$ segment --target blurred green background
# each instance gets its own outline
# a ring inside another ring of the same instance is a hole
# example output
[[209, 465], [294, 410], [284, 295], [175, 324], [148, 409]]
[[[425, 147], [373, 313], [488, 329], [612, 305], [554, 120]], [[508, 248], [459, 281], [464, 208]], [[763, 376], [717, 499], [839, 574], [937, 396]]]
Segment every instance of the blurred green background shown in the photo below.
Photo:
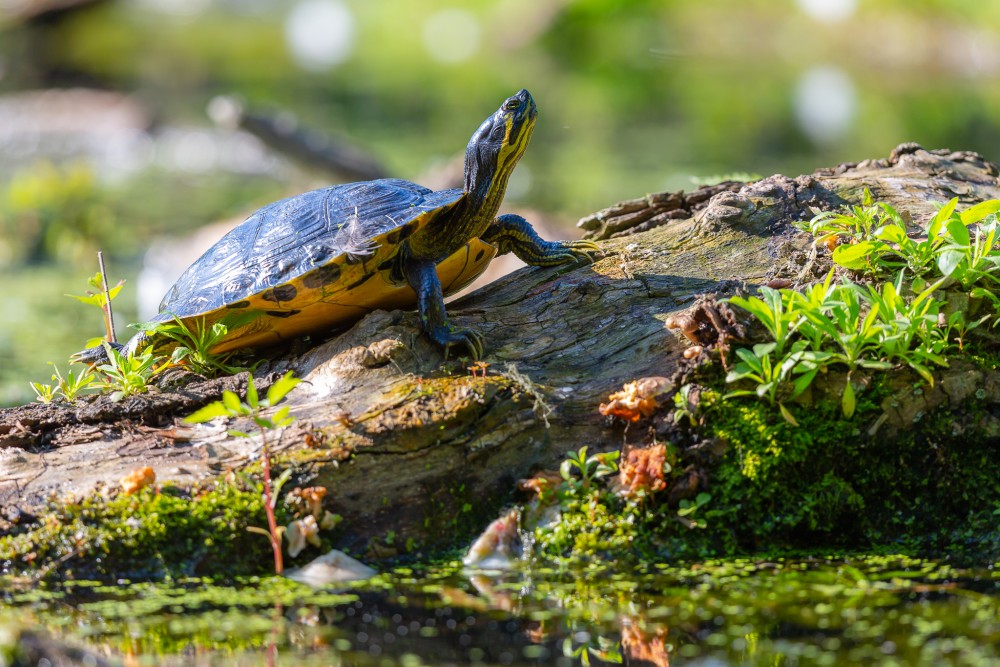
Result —
[[135, 299], [142, 290], [153, 308], [167, 286], [136, 280], [148, 249], [147, 265], [176, 263], [160, 239], [175, 237], [182, 249], [195, 229], [223, 220], [235, 220], [275, 198], [331, 183], [333, 176], [265, 146], [254, 137], [211, 120], [218, 95], [233, 95], [280, 126], [312, 128], [367, 153], [391, 175], [437, 185], [482, 119], [521, 86], [531, 90], [541, 110], [535, 137], [511, 184], [507, 205], [534, 209], [562, 236], [573, 236], [575, 220], [596, 209], [653, 191], [689, 189], [697, 182], [732, 173], [795, 175], [844, 161], [886, 156], [900, 142], [978, 151], [995, 160], [1000, 150], [1000, 2], [972, 0], [465, 0], [0, 0], [0, 401], [3, 405], [32, 399], [28, 380], [48, 381], [48, 360], [59, 363], [102, 329], [100, 315], [62, 295], [86, 291], [99, 247], [108, 255], [112, 280], [130, 279], [117, 304], [119, 327], [139, 317]]

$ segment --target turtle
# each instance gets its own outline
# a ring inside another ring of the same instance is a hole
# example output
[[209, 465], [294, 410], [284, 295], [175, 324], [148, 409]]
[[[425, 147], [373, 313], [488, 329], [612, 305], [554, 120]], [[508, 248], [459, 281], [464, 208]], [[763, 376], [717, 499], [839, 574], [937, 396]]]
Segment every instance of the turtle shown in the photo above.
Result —
[[[465, 153], [464, 188], [434, 191], [406, 180], [391, 178], [330, 186], [276, 201], [254, 212], [195, 261], [167, 292], [151, 322], [119, 349], [132, 354], [150, 345], [161, 346], [171, 342], [155, 332], [155, 324], [177, 319], [190, 326], [209, 326], [234, 313], [249, 313], [211, 351], [215, 353], [270, 345], [293, 337], [327, 331], [353, 323], [375, 309], [417, 308], [423, 332], [448, 353], [453, 346], [463, 346], [474, 361], [484, 356], [484, 336], [474, 330], [458, 328], [449, 323], [443, 299], [474, 281], [495, 256], [511, 252], [531, 266], [550, 266], [593, 261], [599, 248], [591, 241], [544, 241], [521, 215], [497, 215], [511, 172], [524, 152], [534, 129], [538, 109], [530, 93], [525, 88], [507, 99], [473, 133]], [[74, 361], [99, 364], [107, 355], [103, 345], [76, 353]]]

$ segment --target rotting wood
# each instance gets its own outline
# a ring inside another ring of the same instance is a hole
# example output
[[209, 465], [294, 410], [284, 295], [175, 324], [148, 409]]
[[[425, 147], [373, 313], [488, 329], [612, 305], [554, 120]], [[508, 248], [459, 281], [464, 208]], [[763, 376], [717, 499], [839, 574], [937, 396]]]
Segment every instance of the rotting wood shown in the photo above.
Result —
[[[345, 518], [338, 530], [346, 547], [370, 546], [393, 530], [396, 544], [372, 552], [389, 556], [410, 537], [415, 545], [444, 539], [495, 513], [519, 479], [536, 467], [554, 467], [567, 451], [586, 444], [593, 452], [620, 447], [622, 432], [599, 415], [596, 407], [625, 382], [648, 375], [672, 376], [689, 342], [679, 333], [665, 329], [664, 321], [708, 292], [722, 297], [776, 278], [807, 279], [809, 238], [791, 224], [811, 216], [813, 207], [827, 210], [860, 199], [863, 188], [922, 223], [945, 201], [957, 195], [961, 206], [1000, 196], [997, 166], [970, 152], [928, 151], [909, 143], [894, 150], [889, 158], [839, 166], [795, 178], [777, 175], [737, 188], [731, 183], [707, 193], [652, 195], [611, 207], [580, 222], [592, 238], [601, 238], [604, 258], [587, 267], [520, 269], [448, 306], [456, 326], [477, 328], [487, 336], [488, 373], [480, 378], [449, 361], [420, 332], [414, 312], [373, 312], [350, 330], [303, 352], [284, 351], [257, 370], [262, 380], [291, 369], [305, 380], [287, 399], [298, 420], [273, 447], [278, 461], [295, 466], [303, 480], [330, 488], [329, 506]], [[245, 377], [191, 384], [114, 404], [101, 400], [74, 408], [36, 405], [0, 410], [0, 504], [28, 509], [53, 492], [82, 494], [99, 482], [111, 483], [136, 466], [152, 465], [159, 480], [189, 483], [255, 460], [256, 442], [229, 438], [217, 427], [179, 425], [178, 420], [225, 389], [244, 390]], [[145, 424], [147, 429], [127, 428], [128, 423]]]

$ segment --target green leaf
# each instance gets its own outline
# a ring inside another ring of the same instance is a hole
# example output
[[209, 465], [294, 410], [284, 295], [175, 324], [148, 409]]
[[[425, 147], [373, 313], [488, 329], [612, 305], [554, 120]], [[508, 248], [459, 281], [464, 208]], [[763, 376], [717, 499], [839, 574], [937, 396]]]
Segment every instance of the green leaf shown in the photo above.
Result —
[[957, 250], [945, 250], [938, 256], [937, 264], [940, 271], [945, 277], [951, 276], [962, 262], [965, 257], [965, 253]]
[[797, 422], [794, 418], [790, 411], [785, 407], [783, 403], [778, 403], [779, 410], [782, 417], [784, 418], [786, 422], [795, 427], [799, 426]]
[[865, 268], [869, 263], [878, 246], [875, 241], [863, 241], [858, 243], [838, 246], [833, 253], [833, 259], [835, 263], [846, 268], [854, 270], [859, 270]]
[[881, 240], [898, 244], [908, 239], [905, 231], [897, 225], [893, 224], [881, 227], [876, 233], [875, 237]]
[[268, 390], [267, 397], [268, 405], [273, 406], [284, 398], [301, 380], [294, 377], [292, 371], [289, 371], [281, 378], [273, 384]]
[[233, 437], [252, 438], [252, 435], [246, 432], [241, 431], [237, 430], [227, 430], [227, 434]]
[[819, 371], [819, 366], [801, 375], [793, 384], [793, 389], [791, 398], [795, 398], [802, 394], [809, 386]]
[[842, 410], [845, 417], [850, 418], [853, 416], [856, 408], [855, 394], [849, 376], [848, 377], [842, 397]]
[[980, 221], [993, 213], [1000, 211], [1000, 200], [995, 199], [982, 202], [967, 209], [960, 214], [961, 222], [965, 225], [973, 224]]
[[937, 212], [928, 228], [928, 236], [931, 237], [937, 236], [944, 224], [952, 215], [958, 203], [958, 197], [952, 199]]
[[220, 400], [206, 405], [184, 419], [185, 422], [192, 423], [203, 423], [219, 417], [227, 417], [231, 416], [229, 412]]
[[102, 306], [103, 299], [103, 295], [88, 295], [84, 296], [68, 294], [64, 295], [86, 304], [91, 305]]
[[968, 228], [959, 220], [955, 218], [950, 218], [945, 224], [948, 233], [956, 245], [968, 247], [970, 243], [970, 237]]
[[934, 387], [934, 378], [929, 368], [915, 361], [910, 361], [909, 366], [921, 376], [930, 386]]
[[235, 415], [242, 414], [244, 411], [239, 397], [232, 391], [227, 390], [223, 392], [222, 398], [222, 402], [231, 415]]
[[247, 402], [251, 408], [256, 409], [259, 405], [259, 398], [257, 390], [255, 386], [253, 377], [251, 375], [248, 379], [247, 394], [246, 393]]
[[[732, 398], [737, 398], [747, 396], [756, 396], [756, 393], [754, 391], [746, 390], [736, 390], [728, 393], [723, 396], [723, 400], [728, 400]], [[729, 381], [727, 377], [727, 382]]]

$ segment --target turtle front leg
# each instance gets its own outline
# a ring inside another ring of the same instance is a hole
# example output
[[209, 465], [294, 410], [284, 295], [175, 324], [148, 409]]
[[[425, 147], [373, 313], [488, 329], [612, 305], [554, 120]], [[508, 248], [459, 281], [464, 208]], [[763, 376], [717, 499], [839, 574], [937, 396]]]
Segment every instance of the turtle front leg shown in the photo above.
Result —
[[423, 329], [428, 336], [445, 350], [446, 358], [451, 345], [464, 345], [474, 361], [482, 358], [484, 351], [484, 337], [479, 333], [472, 330], [454, 328], [448, 321], [444, 304], [442, 287], [436, 271], [436, 265], [433, 261], [409, 259], [403, 263], [403, 273], [407, 281], [416, 293], [418, 300], [418, 311]]
[[513, 253], [527, 264], [534, 266], [554, 266], [564, 264], [582, 262], [593, 262], [599, 247], [593, 242], [584, 240], [576, 241], [544, 241], [535, 231], [527, 220], [520, 215], [506, 214], [498, 217], [482, 236], [482, 240], [497, 247], [499, 254]]

